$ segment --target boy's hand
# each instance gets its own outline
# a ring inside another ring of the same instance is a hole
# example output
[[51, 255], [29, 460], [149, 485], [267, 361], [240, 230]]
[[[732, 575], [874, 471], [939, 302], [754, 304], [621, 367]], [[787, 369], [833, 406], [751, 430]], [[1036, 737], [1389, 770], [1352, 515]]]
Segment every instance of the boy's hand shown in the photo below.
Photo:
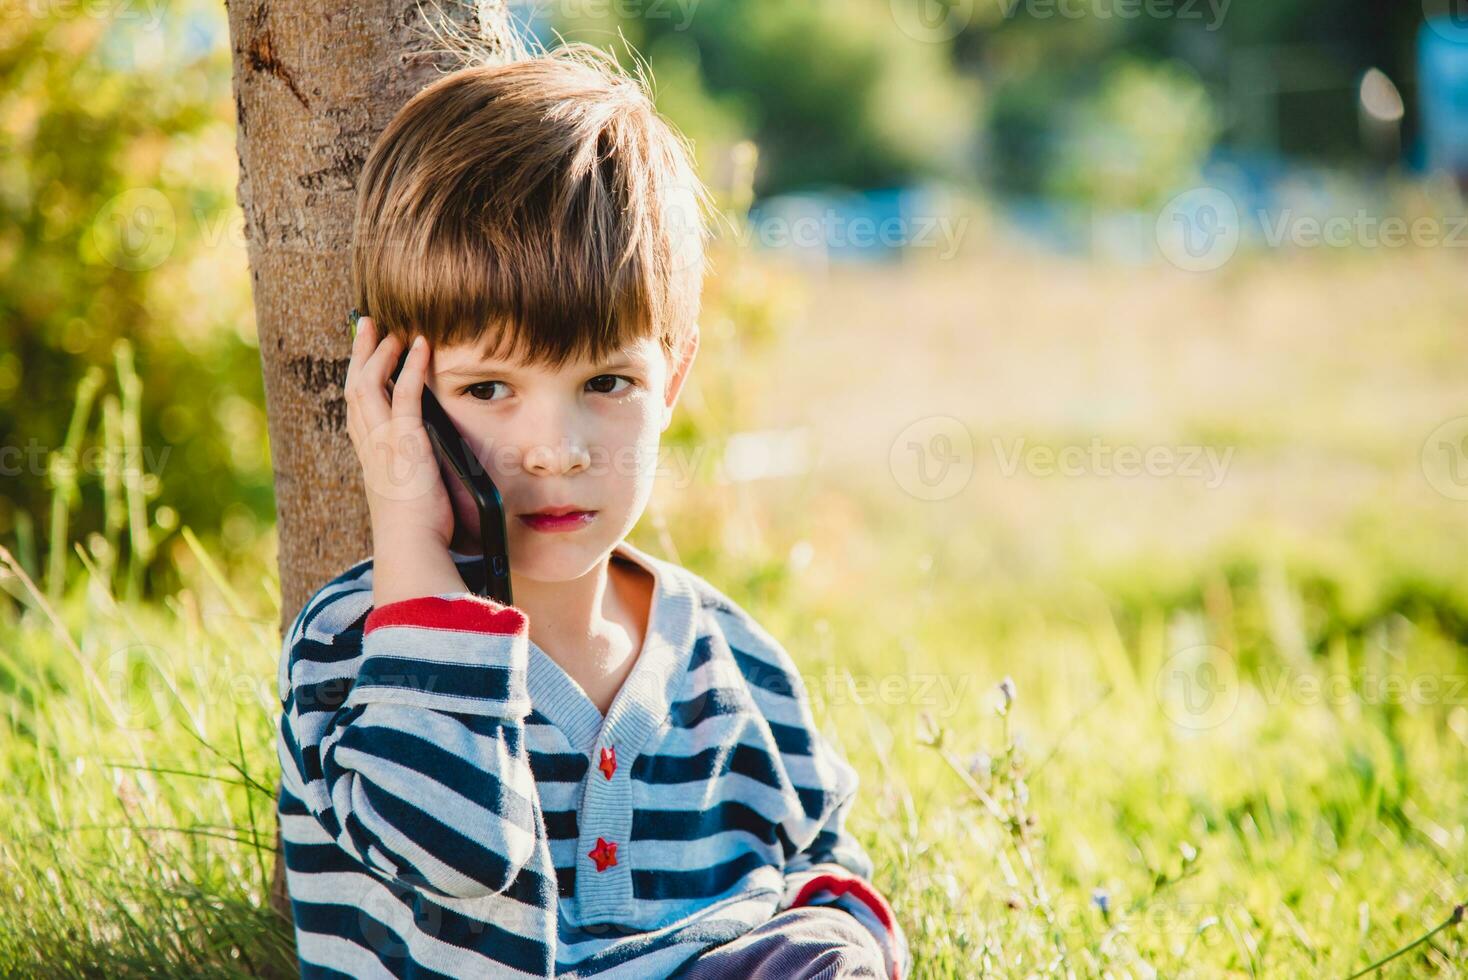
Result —
[[389, 381], [403, 348], [403, 341], [391, 333], [379, 343], [375, 323], [370, 317], [361, 317], [358, 326], [344, 388], [348, 430], [363, 470], [374, 540], [376, 604], [464, 589], [448, 551], [454, 532], [454, 511], [420, 413], [430, 351], [422, 337], [417, 337], [396, 383]]

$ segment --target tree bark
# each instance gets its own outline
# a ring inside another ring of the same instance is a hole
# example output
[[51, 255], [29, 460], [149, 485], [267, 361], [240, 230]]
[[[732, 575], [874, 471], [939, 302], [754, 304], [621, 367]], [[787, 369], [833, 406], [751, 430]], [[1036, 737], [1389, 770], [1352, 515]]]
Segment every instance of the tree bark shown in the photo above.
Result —
[[[503, 60], [516, 49], [504, 0], [448, 1], [443, 8], [416, 0], [228, 0], [227, 5], [233, 57], [233, 88], [237, 114], [238, 200], [243, 213], [265, 387], [276, 497], [283, 633], [307, 600], [326, 581], [371, 553], [371, 538], [360, 469], [345, 429], [344, 379], [349, 357], [349, 268], [357, 177], [373, 142], [397, 109], [428, 82], [461, 63], [444, 37], [469, 38], [484, 55]], [[291, 918], [277, 818], [275, 868], [269, 901], [288, 922]]]

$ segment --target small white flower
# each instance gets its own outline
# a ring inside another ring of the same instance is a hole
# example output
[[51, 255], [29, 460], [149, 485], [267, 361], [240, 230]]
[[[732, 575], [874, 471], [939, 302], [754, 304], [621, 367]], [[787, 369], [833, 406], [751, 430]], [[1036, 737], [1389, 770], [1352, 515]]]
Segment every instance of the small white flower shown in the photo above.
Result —
[[1001, 704], [1000, 711], [1006, 711], [1012, 705], [1016, 698], [1017, 693], [1015, 683], [1010, 676], [1006, 675], [999, 684], [998, 688], [1001, 698]]

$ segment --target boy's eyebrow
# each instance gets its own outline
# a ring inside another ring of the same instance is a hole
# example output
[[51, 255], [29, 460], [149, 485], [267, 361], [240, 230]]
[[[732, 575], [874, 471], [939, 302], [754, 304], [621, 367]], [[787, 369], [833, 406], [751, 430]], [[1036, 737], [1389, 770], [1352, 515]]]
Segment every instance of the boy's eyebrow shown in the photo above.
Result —
[[436, 370], [435, 374], [440, 377], [474, 377], [492, 373], [511, 373], [510, 369], [492, 366], [476, 367], [445, 370]]
[[[483, 364], [439, 371], [434, 372], [440, 378], [454, 377], [465, 378], [478, 377], [490, 374], [512, 375], [518, 372], [516, 368], [494, 362], [487, 362]], [[632, 367], [639, 363], [637, 359], [622, 353], [617, 353], [596, 364], [597, 367], [606, 368]]]

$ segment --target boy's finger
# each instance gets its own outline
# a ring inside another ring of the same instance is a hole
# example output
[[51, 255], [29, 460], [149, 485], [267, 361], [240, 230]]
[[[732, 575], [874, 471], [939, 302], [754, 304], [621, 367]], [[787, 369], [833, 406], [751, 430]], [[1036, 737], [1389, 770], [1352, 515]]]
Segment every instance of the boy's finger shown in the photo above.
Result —
[[389, 421], [391, 416], [391, 408], [386, 391], [386, 376], [396, 361], [396, 356], [402, 345], [402, 341], [394, 335], [388, 334], [360, 367], [354, 379], [359, 395], [358, 403], [361, 423], [368, 432]]
[[376, 345], [376, 330], [371, 317], [364, 316], [359, 318], [354, 328], [355, 331], [351, 347], [351, 354], [347, 370], [345, 384], [349, 384], [360, 366], [367, 358]]
[[381, 341], [363, 366], [361, 377], [362, 381], [371, 385], [374, 391], [385, 391], [387, 383], [397, 363], [398, 358], [404, 347], [404, 342], [397, 334], [388, 333]]
[[393, 391], [391, 411], [394, 417], [406, 417], [421, 418], [422, 393], [425, 384], [429, 352], [427, 342], [420, 334], [414, 340]]
[[352, 324], [353, 334], [350, 357], [343, 388], [346, 405], [346, 419], [348, 431], [354, 445], [361, 445], [363, 436], [355, 394], [355, 380], [376, 344], [376, 328], [370, 317], [360, 317]]

